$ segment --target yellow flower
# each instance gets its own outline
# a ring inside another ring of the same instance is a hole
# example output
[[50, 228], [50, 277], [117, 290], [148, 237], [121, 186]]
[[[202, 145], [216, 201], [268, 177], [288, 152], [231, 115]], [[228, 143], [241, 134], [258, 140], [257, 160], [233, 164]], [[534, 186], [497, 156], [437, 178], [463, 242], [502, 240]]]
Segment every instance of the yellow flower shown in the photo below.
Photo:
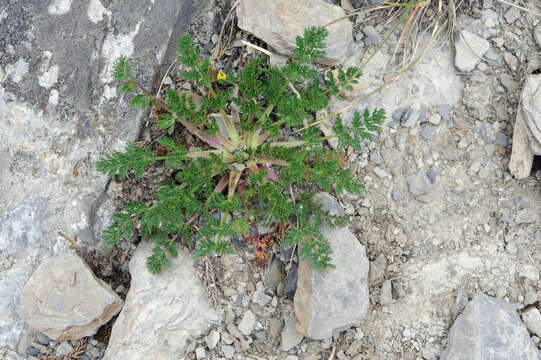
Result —
[[227, 77], [225, 73], [221, 71], [219, 71], [217, 76], [217, 80], [226, 80]]

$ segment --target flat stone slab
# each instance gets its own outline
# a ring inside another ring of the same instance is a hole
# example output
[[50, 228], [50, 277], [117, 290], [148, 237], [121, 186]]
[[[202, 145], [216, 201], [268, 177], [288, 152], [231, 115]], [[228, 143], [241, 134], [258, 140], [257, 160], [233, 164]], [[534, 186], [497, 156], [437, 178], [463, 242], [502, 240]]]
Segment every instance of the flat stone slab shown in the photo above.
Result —
[[65, 340], [76, 340], [95, 334], [101, 325], [105, 324], [120, 311], [123, 303], [119, 296], [104, 282], [96, 277], [87, 264], [78, 256], [74, 254], [67, 254], [60, 257], [47, 259], [37, 268], [23, 290], [20, 313], [21, 317], [28, 323], [31, 328], [38, 331], [59, 342]]
[[[294, 300], [295, 312], [297, 320], [297, 330], [306, 336], [315, 339], [325, 339], [331, 337], [334, 332], [344, 330], [359, 323], [366, 315], [369, 303], [368, 281], [369, 261], [365, 252], [365, 248], [347, 227], [333, 227], [323, 226], [321, 230], [324, 238], [328, 240], [333, 251], [331, 258], [335, 268], [322, 272], [312, 269], [307, 262], [301, 260], [299, 264], [297, 288]], [[317, 193], [314, 198], [315, 202], [322, 205], [322, 209], [337, 215], [343, 215], [344, 211], [338, 204], [335, 198], [326, 193]]]
[[465, 359], [472, 360], [540, 360], [541, 356], [538, 350], [531, 340], [527, 329], [514, 309], [507, 303], [502, 300], [491, 298], [481, 293], [477, 293], [472, 300], [466, 307], [463, 313], [459, 316], [450, 330], [447, 348], [441, 356], [440, 360], [461, 360]]
[[[325, 26], [330, 20], [345, 17], [345, 11], [340, 7], [333, 5], [321, 0], [268, 0], [262, 1], [242, 0], [237, 8], [238, 25], [241, 29], [250, 32], [267, 43], [280, 53], [289, 55], [296, 46], [296, 37], [303, 35], [305, 30], [313, 26]], [[341, 62], [353, 53], [350, 47], [353, 42], [352, 23], [346, 20], [338, 22], [327, 27], [329, 34], [325, 42], [327, 56], [319, 62], [332, 65]]]
[[131, 279], [131, 286], [126, 298], [125, 304], [113, 327], [108, 347], [105, 354], [104, 360], [115, 360], [128, 359], [133, 360], [154, 359], [159, 360], [178, 359], [184, 352], [189, 338], [201, 335], [207, 331], [210, 324], [219, 322], [217, 315], [210, 305], [205, 290], [195, 272], [192, 256], [180, 250], [177, 258], [171, 259], [170, 264], [158, 275], [151, 274], [146, 267], [147, 258], [152, 254], [152, 243], [141, 242], [129, 264]]

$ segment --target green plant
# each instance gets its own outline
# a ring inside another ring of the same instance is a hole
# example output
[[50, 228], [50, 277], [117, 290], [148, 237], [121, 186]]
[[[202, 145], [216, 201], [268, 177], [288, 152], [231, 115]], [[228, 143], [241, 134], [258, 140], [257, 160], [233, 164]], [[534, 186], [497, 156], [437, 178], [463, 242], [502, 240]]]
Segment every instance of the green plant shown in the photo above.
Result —
[[[279, 223], [292, 224], [284, 241], [285, 246], [298, 245], [299, 256], [319, 270], [330, 266], [331, 249], [319, 230], [321, 223], [345, 224], [346, 218], [331, 216], [313, 203], [307, 189], [312, 188], [328, 191], [360, 193], [364, 186], [350, 175], [349, 169], [343, 169], [339, 153], [325, 148], [324, 142], [336, 136], [340, 148], [351, 146], [359, 151], [362, 139], [369, 138], [384, 120], [384, 111], [380, 109], [355, 115], [349, 127], [338, 117], [333, 128], [334, 135], [322, 137], [313, 120], [315, 112], [327, 107], [332, 98], [355, 83], [362, 73], [357, 68], [339, 70], [336, 79], [329, 70], [323, 77], [312, 64], [325, 55], [323, 41], [327, 34], [325, 28], [313, 28], [306, 31], [303, 37], [298, 37], [292, 60], [282, 67], [270, 65], [266, 58], [257, 55], [237, 74], [224, 74], [213, 69], [208, 58], [203, 59], [188, 35], [181, 37], [178, 45], [179, 61], [187, 70], [179, 74], [196, 88], [194, 93], [168, 91], [164, 100], [155, 97], [133, 78], [125, 57], [117, 59], [113, 73], [114, 78], [121, 83], [120, 93], [136, 93], [131, 102], [132, 107], [153, 106], [159, 116], [158, 127], [171, 135], [157, 140], [167, 154], [157, 154], [150, 149], [128, 144], [124, 152], [114, 152], [98, 161], [98, 170], [110, 176], [118, 175], [121, 181], [131, 169], [136, 179], [141, 179], [145, 170], [163, 162], [166, 169], [174, 169], [172, 179], [157, 185], [153, 203], [134, 202], [127, 204], [121, 213], [115, 215], [113, 225], [103, 232], [106, 245], [114, 245], [123, 239], [129, 240], [133, 233], [134, 221], [138, 221], [141, 236], [156, 243], [153, 252], [147, 263], [150, 272], [157, 273], [168, 263], [167, 256], [177, 256], [176, 239], [187, 241], [197, 238], [196, 256], [232, 252], [228, 238], [249, 233], [251, 227], [259, 223]], [[200, 140], [200, 148], [189, 151], [175, 140], [180, 125]], [[198, 219], [198, 232], [191, 225]], [[299, 194], [293, 199], [293, 187]]]

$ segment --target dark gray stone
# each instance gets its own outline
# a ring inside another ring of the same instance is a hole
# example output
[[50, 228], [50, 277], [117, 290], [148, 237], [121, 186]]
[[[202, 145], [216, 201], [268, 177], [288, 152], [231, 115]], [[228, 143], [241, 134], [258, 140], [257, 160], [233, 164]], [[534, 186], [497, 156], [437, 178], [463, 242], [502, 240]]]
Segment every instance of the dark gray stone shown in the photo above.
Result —
[[40, 350], [32, 346], [30, 346], [26, 348], [25, 354], [29, 356], [34, 356], [36, 357], [40, 355]]
[[44, 334], [40, 332], [36, 332], [34, 336], [34, 338], [36, 341], [38, 343], [46, 346], [50, 344], [49, 343], [50, 339]]
[[284, 295], [291, 297], [293, 297], [295, 294], [297, 286], [298, 270], [298, 264], [294, 263], [292, 263], [291, 269], [287, 275], [286, 284], [284, 290]]
[[426, 174], [429, 179], [431, 183], [435, 183], [437, 179], [438, 172], [436, 168], [435, 167], [431, 167], [427, 172], [427, 174]]
[[472, 360], [537, 360], [541, 359], [540, 353], [530, 339], [528, 331], [514, 309], [505, 301], [489, 297], [481, 293], [477, 293], [472, 300], [466, 307], [463, 313], [459, 316], [450, 330], [447, 347], [440, 359], [445, 360], [461, 360], [465, 359]]

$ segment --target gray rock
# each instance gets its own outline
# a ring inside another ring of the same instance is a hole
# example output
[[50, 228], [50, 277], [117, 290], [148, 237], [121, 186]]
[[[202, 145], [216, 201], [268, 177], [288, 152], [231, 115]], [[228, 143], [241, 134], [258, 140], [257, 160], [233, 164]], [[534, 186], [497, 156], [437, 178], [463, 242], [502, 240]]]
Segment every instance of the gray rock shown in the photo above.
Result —
[[374, 261], [370, 262], [369, 276], [368, 278], [371, 284], [372, 283], [378, 282], [384, 279], [386, 262], [384, 254], [380, 254]]
[[106, 284], [95, 276], [86, 263], [77, 255], [70, 253], [58, 258], [49, 258], [40, 265], [32, 275], [22, 292], [20, 315], [32, 328], [43, 333], [54, 340], [78, 339], [95, 334], [100, 326], [106, 323], [119, 312], [122, 306], [122, 301], [116, 293]]
[[487, 296], [478, 292], [457, 319], [451, 329], [449, 335], [447, 348], [441, 356], [441, 360], [482, 360], [486, 359], [503, 360], [511, 359], [518, 360], [539, 360], [541, 357], [536, 347], [531, 341], [526, 328], [515, 311], [509, 304]]
[[391, 194], [394, 201], [403, 201], [405, 198], [403, 194], [398, 192], [394, 192]]
[[244, 314], [243, 317], [238, 325], [238, 329], [239, 329], [241, 333], [247, 336], [251, 334], [256, 324], [256, 317], [252, 312], [251, 310], [247, 310]]
[[282, 270], [282, 263], [275, 258], [267, 269], [265, 275], [265, 285], [274, 292], [278, 285], [284, 277]]
[[56, 349], [55, 354], [59, 357], [61, 358], [73, 350], [73, 346], [67, 341], [62, 341]]
[[419, 122], [421, 113], [420, 110], [414, 109], [415, 108], [410, 108], [406, 114], [402, 118], [402, 125], [406, 127], [411, 128], [413, 127]]
[[227, 359], [232, 359], [235, 353], [235, 347], [230, 345], [222, 345], [221, 348], [224, 355]]
[[357, 9], [361, 7], [372, 7], [381, 5], [386, 1], [378, 0], [351, 0], [352, 5]]
[[392, 285], [390, 280], [385, 280], [387, 281], [384, 281], [381, 289], [380, 298], [380, 303], [382, 306], [386, 306], [391, 304], [394, 302], [392, 294]]
[[426, 126], [422, 129], [421, 134], [426, 140], [432, 140], [433, 136], [433, 130], [431, 126]]
[[204, 348], [202, 347], [197, 347], [195, 351], [197, 360], [205, 359], [206, 357], [206, 353]]
[[481, 58], [489, 49], [489, 43], [484, 39], [474, 34], [467, 30], [462, 30], [459, 34], [456, 44], [455, 65], [457, 69], [463, 72], [471, 72], [479, 62]]
[[521, 17], [521, 10], [513, 6], [514, 7], [510, 7], [508, 11], [506, 12], [504, 16], [508, 24], [512, 24], [513, 23]]
[[57, 11], [49, 7], [54, 1], [26, 0], [5, 2], [1, 7], [2, 14], [0, 63], [6, 71], [6, 65], [14, 65], [13, 71], [0, 78], [0, 187], [11, 190], [0, 193], [0, 254], [12, 260], [9, 268], [0, 267], [0, 345], [17, 343], [24, 324], [18, 315], [22, 289], [34, 270], [44, 258], [65, 253], [67, 244], [57, 233], [60, 229], [73, 239], [76, 235], [81, 246], [95, 248], [97, 242], [92, 229], [108, 178], [97, 172], [95, 163], [103, 154], [119, 149], [127, 141], [136, 139], [143, 113], [129, 108], [129, 101], [120, 101], [109, 73], [115, 57], [123, 54], [129, 58], [130, 64], [143, 83], [148, 83], [162, 61], [168, 66], [174, 54], [179, 35], [186, 31], [192, 17], [205, 2], [166, 0], [132, 0], [127, 7], [123, 1], [101, 1], [55, 1], [55, 3], [70, 4], [69, 12]]
[[541, 47], [541, 25], [539, 25], [535, 27], [534, 32], [534, 37], [537, 44], [540, 49]]
[[254, 292], [252, 301], [257, 304], [261, 306], [263, 306], [270, 302], [272, 298], [269, 296], [265, 294], [263, 284], [259, 281], [257, 288], [258, 289]]
[[438, 125], [441, 123], [441, 115], [440, 115], [436, 113], [429, 117], [428, 121], [433, 125], [437, 126]]
[[[296, 1], [278, 0], [256, 1], [242, 0], [237, 8], [238, 25], [240, 29], [250, 32], [267, 43], [280, 53], [289, 55], [296, 46], [296, 37], [303, 34], [306, 29], [312, 26], [322, 26], [328, 23], [330, 19], [340, 18], [345, 16], [344, 10], [338, 6], [331, 5], [321, 0], [300, 0]], [[353, 38], [352, 23], [348, 21], [341, 21], [327, 27], [329, 34], [325, 41], [327, 56], [319, 62], [332, 65], [342, 62], [353, 53], [351, 47], [354, 42]]]
[[450, 119], [450, 117], [451, 105], [447, 104], [446, 104], [438, 107], [438, 113], [447, 123]]
[[293, 297], [295, 294], [297, 288], [298, 270], [298, 264], [294, 263], [293, 262], [291, 268], [289, 271], [287, 275], [286, 284], [284, 290], [284, 295], [291, 297]]
[[406, 180], [408, 185], [408, 188], [411, 193], [416, 196], [426, 194], [428, 191], [430, 186], [430, 182], [424, 172], [419, 171], [408, 176]]
[[365, 36], [370, 40], [372, 44], [377, 45], [380, 43], [381, 39], [379, 32], [375, 29], [375, 27], [371, 25], [366, 25], [368, 26], [363, 27], [362, 31]]
[[[334, 332], [346, 329], [358, 323], [365, 317], [369, 303], [368, 283], [367, 279], [369, 266], [364, 247], [352, 233], [345, 227], [332, 228], [324, 225], [321, 229], [324, 238], [328, 240], [333, 251], [332, 256], [332, 262], [335, 268], [322, 272], [312, 269], [306, 261], [299, 261], [299, 276], [294, 300], [295, 314], [298, 321], [297, 330], [306, 336], [315, 339], [322, 339], [329, 338]], [[338, 204], [335, 198], [326, 193], [319, 193], [314, 196], [314, 202], [322, 205], [322, 209], [331, 213], [343, 215], [344, 211]]]
[[97, 359], [99, 357], [100, 351], [97, 347], [91, 347], [87, 349], [86, 352], [95, 359]]
[[38, 343], [46, 346], [50, 344], [49, 343], [50, 339], [44, 334], [40, 332], [36, 332], [34, 336], [35, 339]]
[[40, 350], [32, 346], [28, 346], [25, 351], [25, 355], [30, 356], [34, 356], [36, 357], [40, 355]]
[[434, 167], [430, 167], [426, 174], [429, 180], [432, 184], [436, 182], [438, 174], [438, 172], [436, 168]]
[[513, 133], [513, 144], [509, 168], [512, 175], [519, 179], [525, 178], [529, 176], [531, 171], [534, 155], [541, 155], [541, 74], [537, 75], [531, 75], [526, 78], [522, 93], [520, 106], [518, 110]]
[[520, 266], [518, 271], [518, 275], [533, 282], [537, 282], [540, 278], [539, 271], [535, 266], [526, 264], [521, 266]]
[[296, 320], [294, 316], [293, 318], [286, 320], [284, 328], [282, 329], [281, 338], [281, 343], [280, 350], [284, 351], [288, 351], [299, 345], [304, 337], [303, 334], [299, 333], [296, 328]]
[[541, 74], [536, 75], [531, 75], [527, 77], [522, 91], [521, 102], [522, 110], [524, 115], [525, 123], [528, 133], [529, 142], [532, 153], [536, 155], [541, 155]]
[[541, 314], [539, 310], [535, 307], [531, 307], [527, 309], [522, 313], [522, 318], [524, 323], [530, 332], [538, 336], [541, 336]]
[[271, 344], [275, 344], [278, 340], [280, 337], [281, 332], [282, 328], [282, 322], [278, 319], [273, 317], [270, 321], [269, 328], [269, 341]]
[[109, 344], [104, 357], [105, 360], [124, 359], [131, 359], [135, 360], [153, 358], [163, 359], [178, 358], [185, 351], [189, 338], [201, 335], [207, 331], [211, 323], [217, 323], [219, 319], [215, 312], [209, 304], [206, 292], [197, 276], [193, 265], [194, 261], [192, 256], [183, 251], [179, 251], [178, 257], [170, 260], [170, 265], [158, 275], [151, 274], [146, 267], [147, 258], [152, 254], [152, 244], [147, 242], [141, 242], [130, 261], [129, 268], [131, 276], [131, 285], [123, 308], [113, 327]]
[[217, 330], [213, 330], [205, 339], [206, 344], [209, 350], [211, 350], [215, 348], [220, 341], [220, 334]]

